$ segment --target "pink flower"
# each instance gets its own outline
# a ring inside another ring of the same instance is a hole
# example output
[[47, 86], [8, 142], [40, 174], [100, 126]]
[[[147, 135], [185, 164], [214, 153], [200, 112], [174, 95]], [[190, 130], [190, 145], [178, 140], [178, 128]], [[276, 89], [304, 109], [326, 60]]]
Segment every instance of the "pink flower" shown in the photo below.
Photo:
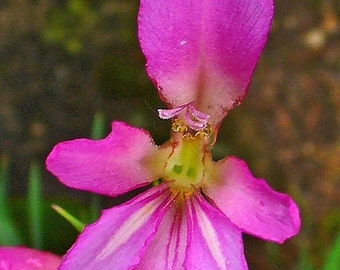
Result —
[[173, 118], [171, 137], [169, 141], [157, 147], [148, 132], [120, 122], [113, 122], [111, 132], [105, 139], [97, 141], [82, 139], [57, 144], [46, 160], [47, 167], [61, 182], [70, 187], [114, 197], [143, 186], [150, 185], [148, 190], [126, 203], [104, 211], [97, 222], [86, 227], [64, 258], [60, 269], [155, 269], [160, 270], [195, 269], [247, 269], [242, 240], [243, 232], [271, 241], [281, 243], [298, 233], [300, 226], [300, 219], [297, 206], [289, 196], [272, 190], [264, 180], [255, 178], [250, 172], [245, 162], [231, 156], [216, 162], [212, 160], [211, 150], [214, 145], [220, 123], [230, 109], [239, 103], [245, 95], [254, 68], [265, 43], [272, 20], [273, 5], [271, 0], [207, 0], [203, 1], [185, 0], [142, 0], [138, 19], [140, 43], [147, 60], [147, 69], [150, 76], [157, 85], [161, 97], [170, 107], [166, 110], [159, 110], [160, 118]]
[[50, 253], [32, 249], [25, 247], [0, 247], [0, 270], [56, 270], [61, 262], [61, 258], [55, 255]]

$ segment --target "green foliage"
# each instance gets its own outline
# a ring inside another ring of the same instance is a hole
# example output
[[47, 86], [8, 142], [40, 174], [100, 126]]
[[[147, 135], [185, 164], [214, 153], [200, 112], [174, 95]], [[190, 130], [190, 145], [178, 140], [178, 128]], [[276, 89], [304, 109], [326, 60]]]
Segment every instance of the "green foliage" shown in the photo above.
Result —
[[333, 246], [330, 250], [326, 258], [323, 270], [336, 270], [340, 269], [340, 231], [335, 239], [335, 242]]
[[[104, 137], [105, 127], [105, 117], [103, 113], [101, 112], [97, 112], [94, 117], [93, 119], [91, 133], [91, 138], [97, 140], [101, 139]], [[90, 221], [95, 221], [99, 217], [101, 206], [100, 197], [97, 195], [93, 194], [91, 197], [90, 206], [90, 217], [91, 217]]]
[[27, 207], [28, 215], [27, 213], [29, 223], [30, 241], [31, 246], [37, 249], [43, 249], [42, 242], [43, 233], [42, 218], [42, 196], [41, 169], [40, 165], [36, 162], [32, 162], [30, 166], [28, 184], [27, 203]]
[[301, 248], [299, 256], [299, 269], [302, 270], [312, 270], [314, 269], [313, 264], [311, 260], [312, 257], [311, 257], [307, 248], [306, 247], [302, 247], [304, 248]]
[[[91, 138], [97, 140], [98, 140], [104, 137], [105, 123], [105, 118], [103, 112], [97, 112], [93, 119], [91, 131]], [[59, 205], [53, 204], [52, 207], [55, 211], [65, 219], [79, 232], [83, 230], [85, 223], [81, 221]], [[94, 194], [91, 196], [89, 212], [86, 218], [86, 222], [92, 222], [96, 220], [99, 216], [100, 211], [101, 207], [100, 201], [100, 197]]]
[[105, 117], [103, 113], [104, 112], [97, 112], [94, 117], [93, 119], [91, 131], [91, 137], [92, 139], [97, 140], [101, 139], [104, 137], [105, 127]]
[[56, 212], [64, 218], [79, 232], [81, 232], [84, 228], [85, 224], [61, 207], [57, 205], [53, 204], [52, 207]]
[[[57, 253], [64, 253], [69, 247], [76, 236], [75, 232], [70, 232], [64, 221], [51, 213], [50, 202], [44, 199], [42, 195], [42, 170], [41, 165], [37, 162], [32, 162], [29, 168], [27, 197], [14, 201], [12, 197], [9, 203], [8, 186], [10, 181], [9, 176], [9, 158], [5, 155], [1, 156], [0, 173], [0, 245], [12, 246], [17, 245], [26, 245], [38, 249], [48, 249]], [[92, 195], [89, 208], [72, 201], [59, 198], [49, 199], [54, 201], [52, 208], [75, 227], [78, 233], [82, 231], [85, 224], [78, 219], [82, 219], [88, 223], [92, 222], [99, 217], [101, 207], [100, 196]], [[98, 112], [94, 117], [91, 134], [92, 139], [98, 139], [103, 138], [105, 127], [104, 113]], [[76, 218], [63, 208], [65, 207], [76, 213], [80, 217]], [[19, 234], [27, 235], [27, 239], [22, 239]], [[15, 225], [14, 220], [18, 220], [19, 227]], [[12, 218], [10, 209], [16, 214]], [[61, 204], [65, 205], [63, 207], [59, 206]], [[60, 237], [61, 233], [63, 237]]]
[[44, 41], [48, 43], [60, 45], [64, 48], [65, 51], [71, 54], [76, 54], [82, 52], [84, 48], [84, 44], [87, 40], [87, 36], [91, 33], [98, 21], [98, 14], [94, 8], [94, 7], [89, 4], [89, 1], [79, 0], [70, 0], [65, 2], [65, 5], [52, 10], [42, 36]]
[[[59, 210], [65, 208], [70, 209], [72, 212], [76, 212], [81, 219], [88, 222], [93, 220], [93, 213], [90, 211], [91, 207], [86, 207], [83, 203], [73, 200], [61, 197], [46, 199], [42, 197], [42, 170], [41, 165], [37, 162], [31, 162], [29, 170], [27, 196], [16, 198], [9, 196], [8, 189], [10, 183], [9, 172], [9, 158], [4, 155], [1, 156], [0, 173], [0, 246], [10, 246], [23, 245], [39, 249], [44, 249], [49, 250], [58, 254], [63, 254], [73, 243], [78, 233], [74, 230], [70, 230], [68, 224], [51, 210], [51, 202], [64, 206], [57, 210], [63, 211], [62, 217], [67, 216], [67, 220], [73, 219], [65, 210]], [[80, 222], [76, 222], [74, 217], [71, 224], [75, 224], [78, 231], [82, 230], [84, 223]]]
[[22, 240], [19, 235], [19, 232], [10, 214], [10, 204], [8, 201], [8, 194], [9, 172], [9, 159], [7, 155], [2, 155], [0, 162], [0, 210], [1, 208], [0, 215], [0, 245], [12, 246], [22, 244]]

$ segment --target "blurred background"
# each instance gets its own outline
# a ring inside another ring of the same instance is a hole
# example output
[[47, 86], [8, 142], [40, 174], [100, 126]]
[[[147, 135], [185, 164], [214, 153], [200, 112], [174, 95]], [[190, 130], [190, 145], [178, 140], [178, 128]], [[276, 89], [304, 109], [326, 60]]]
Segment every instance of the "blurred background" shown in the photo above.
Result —
[[[1, 170], [0, 201], [0, 245], [21, 244], [64, 254], [76, 238], [77, 232], [68, 222], [51, 209], [51, 204], [56, 203], [87, 223], [96, 219], [96, 210], [116, 204], [126, 198], [110, 199], [94, 197], [88, 193], [71, 190], [62, 185], [44, 169], [44, 160], [54, 145], [61, 141], [84, 137], [104, 136], [109, 132], [111, 120], [121, 120], [148, 130], [159, 145], [169, 137], [169, 122], [158, 119], [156, 109], [166, 107], [159, 100], [156, 90], [146, 75], [144, 67], [145, 60], [139, 48], [136, 30], [137, 0], [103, 0], [97, 1], [75, 0], [25, 0], [11, 1], [1, 0], [0, 5], [0, 139]], [[273, 188], [290, 194], [299, 204], [303, 221], [301, 233], [281, 246], [245, 236], [246, 254], [250, 269], [266, 270], [279, 269], [332, 269], [340, 260], [340, 91], [340, 2], [336, 0], [276, 0], [276, 14], [267, 46], [256, 69], [248, 95], [243, 104], [232, 111], [223, 123], [214, 152], [215, 160], [232, 154], [247, 161], [255, 176], [266, 179]]]

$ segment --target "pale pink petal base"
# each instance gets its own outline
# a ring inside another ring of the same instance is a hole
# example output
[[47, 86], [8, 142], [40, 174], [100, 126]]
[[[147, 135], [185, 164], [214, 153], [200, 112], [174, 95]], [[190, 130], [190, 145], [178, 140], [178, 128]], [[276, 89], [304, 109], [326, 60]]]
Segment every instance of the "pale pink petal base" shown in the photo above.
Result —
[[240, 270], [244, 270], [248, 269], [243, 250], [243, 245], [241, 231], [226, 218], [220, 211], [209, 204], [200, 194], [196, 194], [192, 199], [182, 199], [178, 198], [177, 202], [170, 208], [162, 220], [155, 236], [143, 255], [142, 259], [138, 265], [134, 270], [147, 270], [151, 269], [164, 270], [174, 269], [175, 270], [194, 270], [198, 269], [221, 270], [227, 269]]
[[56, 145], [46, 160], [47, 169], [55, 175], [64, 184], [70, 187], [110, 196], [115, 196], [144, 185], [146, 185], [155, 179], [151, 172], [142, 163], [145, 156], [149, 155], [158, 150], [149, 133], [141, 129], [135, 128], [121, 122], [112, 122], [112, 132], [105, 139], [99, 140], [79, 139], [60, 143]]
[[243, 245], [241, 230], [231, 223], [225, 215], [217, 209], [209, 204], [201, 195], [197, 195], [189, 201], [187, 206], [189, 223], [189, 243], [185, 265], [186, 270], [206, 269], [213, 270], [244, 270], [248, 269], [246, 261], [244, 256]]
[[171, 196], [166, 185], [160, 185], [149, 190], [127, 203], [104, 211], [102, 215], [98, 221], [92, 225], [86, 226], [84, 231], [80, 235], [75, 243], [65, 256], [60, 269], [63, 270], [73, 270], [84, 269], [88, 270], [109, 269], [122, 270], [131, 269], [138, 264], [142, 255], [147, 245], [148, 241], [152, 241], [160, 222], [170, 206], [171, 201]]
[[175, 203], [168, 211], [162, 220], [155, 236], [143, 255], [141, 261], [134, 270], [150, 270], [148, 269], [167, 270], [171, 269], [178, 270], [185, 270], [183, 266], [185, 258], [186, 248], [188, 244], [187, 228], [187, 220], [185, 210], [185, 205], [181, 203]]
[[216, 179], [216, 185], [207, 185], [204, 190], [205, 192], [233, 223], [245, 232], [264, 239], [280, 243], [282, 243], [287, 239], [297, 234], [300, 228], [300, 219], [298, 207], [295, 203], [288, 195], [277, 192], [271, 189], [263, 179], [258, 179], [253, 176], [249, 170], [245, 162], [234, 157], [230, 157], [220, 161], [217, 163], [220, 179]]
[[0, 247], [0, 270], [57, 270], [57, 269], [61, 262], [61, 258], [51, 253], [32, 249], [25, 247]]

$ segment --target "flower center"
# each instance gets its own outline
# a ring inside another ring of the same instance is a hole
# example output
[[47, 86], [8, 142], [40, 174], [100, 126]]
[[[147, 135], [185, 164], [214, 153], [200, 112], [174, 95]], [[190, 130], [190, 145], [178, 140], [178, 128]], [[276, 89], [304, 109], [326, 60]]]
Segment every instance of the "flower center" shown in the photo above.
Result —
[[211, 134], [209, 127], [199, 131], [194, 131], [189, 128], [183, 120], [174, 120], [172, 127], [172, 134], [170, 144], [172, 148], [172, 152], [168, 158], [164, 168], [164, 180], [169, 182], [174, 192], [182, 191], [184, 195], [190, 195], [196, 190], [200, 188], [208, 172], [212, 166], [212, 162], [209, 143]]

